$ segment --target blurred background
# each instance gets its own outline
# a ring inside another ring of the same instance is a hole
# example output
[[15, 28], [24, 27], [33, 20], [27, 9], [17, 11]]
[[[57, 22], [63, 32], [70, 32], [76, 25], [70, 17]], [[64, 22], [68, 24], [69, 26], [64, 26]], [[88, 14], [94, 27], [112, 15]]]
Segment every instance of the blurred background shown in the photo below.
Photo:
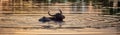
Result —
[[119, 2], [120, 4], [120, 0], [1, 0], [0, 3], [0, 11], [13, 11], [8, 13], [42, 13], [46, 12], [50, 9], [54, 9], [58, 8], [62, 9], [65, 13], [92, 13], [107, 14], [119, 14], [120, 10], [119, 12], [120, 7], [119, 9], [120, 5]]

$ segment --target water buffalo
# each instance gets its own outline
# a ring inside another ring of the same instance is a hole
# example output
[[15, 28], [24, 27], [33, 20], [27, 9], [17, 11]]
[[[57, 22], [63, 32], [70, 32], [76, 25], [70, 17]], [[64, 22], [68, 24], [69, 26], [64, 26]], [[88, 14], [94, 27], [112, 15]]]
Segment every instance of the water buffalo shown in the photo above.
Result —
[[61, 22], [65, 22], [62, 20], [66, 18], [65, 17], [62, 12], [60, 8], [59, 11], [61, 13], [57, 13], [53, 15], [50, 14], [50, 11], [48, 11], [48, 14], [52, 17], [45, 17], [45, 16], [39, 19], [40, 22], [44, 22], [45, 23], [46, 22], [53, 21], [58, 23], [61, 28]]

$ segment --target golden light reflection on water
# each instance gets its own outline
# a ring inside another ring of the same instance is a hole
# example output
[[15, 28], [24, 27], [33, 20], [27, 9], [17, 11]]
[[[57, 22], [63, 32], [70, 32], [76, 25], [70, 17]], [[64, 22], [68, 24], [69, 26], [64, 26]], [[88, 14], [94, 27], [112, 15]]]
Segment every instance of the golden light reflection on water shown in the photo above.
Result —
[[[64, 28], [58, 28], [46, 29], [42, 29], [41, 26], [44, 26], [44, 23], [41, 23], [37, 20], [41, 17], [43, 16], [41, 15], [44, 15], [49, 16], [45, 14], [37, 14], [35, 15], [36, 14], [32, 15], [28, 14], [30, 15], [20, 15], [19, 14], [15, 15], [7, 16], [10, 18], [5, 19], [7, 18], [0, 18], [2, 19], [0, 23], [0, 35], [22, 35], [20, 34], [26, 35], [30, 35], [45, 34], [90, 34], [91, 35], [91, 34], [106, 35], [117, 35], [115, 34], [120, 32], [117, 32], [117, 31], [116, 27], [111, 27], [111, 24], [115, 24], [114, 23], [110, 21], [115, 21], [119, 20], [115, 18], [108, 18], [108, 16], [104, 17], [98, 16], [100, 15], [88, 14], [63, 14], [66, 16], [65, 23], [62, 27]], [[115, 23], [116, 25], [119, 21]], [[105, 23], [108, 22], [110, 23]], [[3, 20], [5, 21], [2, 21]], [[109, 27], [106, 27], [107, 26]], [[68, 27], [70, 28], [67, 28]], [[74, 28], [75, 27], [77, 28]]]
[[[99, 29], [94, 29], [90, 28], [82, 29], [56, 29], [58, 30], [50, 29], [52, 30], [48, 29], [21, 29], [7, 28], [0, 28], [2, 31], [1, 30], [0, 35], [6, 34], [13, 35], [18, 35], [23, 34], [27, 35], [32, 34], [30, 35], [34, 34], [32, 35], [43, 34], [90, 34], [88, 35], [95, 34], [99, 34], [97, 35], [102, 34], [104, 35], [105, 34], [109, 35], [107, 34], [112, 35], [114, 34], [115, 35], [115, 32], [114, 32], [109, 29], [103, 29], [105, 30]], [[86, 32], [86, 30], [87, 30], [87, 31]], [[108, 32], [108, 30], [109, 30], [109, 31]], [[111, 32], [110, 33], [110, 31], [111, 31]]]

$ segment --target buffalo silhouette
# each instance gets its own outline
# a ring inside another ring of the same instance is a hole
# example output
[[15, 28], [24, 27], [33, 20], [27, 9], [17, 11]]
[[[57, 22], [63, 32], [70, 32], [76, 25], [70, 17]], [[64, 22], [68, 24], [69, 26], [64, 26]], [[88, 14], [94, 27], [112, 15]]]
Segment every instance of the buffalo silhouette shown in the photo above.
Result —
[[48, 11], [48, 15], [52, 16], [51, 17], [47, 17], [43, 16], [43, 17], [39, 19], [39, 21], [44, 23], [52, 21], [57, 22], [61, 28], [61, 23], [65, 21], [62, 20], [66, 18], [65, 17], [63, 14], [61, 9], [59, 9], [59, 12], [61, 13], [57, 13], [53, 15], [50, 14], [50, 11]]

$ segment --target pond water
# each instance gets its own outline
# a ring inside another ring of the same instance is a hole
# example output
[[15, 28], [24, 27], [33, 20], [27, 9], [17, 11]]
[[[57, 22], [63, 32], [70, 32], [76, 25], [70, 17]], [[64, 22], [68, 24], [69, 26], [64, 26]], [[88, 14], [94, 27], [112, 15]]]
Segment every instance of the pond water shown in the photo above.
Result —
[[[12, 15], [2, 16], [0, 18], [0, 35], [119, 35], [120, 28], [119, 27], [120, 20], [120, 16], [110, 15], [106, 15], [90, 14], [64, 14], [66, 18], [63, 20], [65, 21], [60, 29], [59, 27], [56, 23], [51, 21], [51, 22], [43, 23], [38, 21], [38, 20], [44, 16], [51, 17], [47, 14], [10, 14]], [[45, 28], [43, 27], [48, 25], [48, 24], [49, 23], [49, 24], [51, 27], [49, 28]]]

